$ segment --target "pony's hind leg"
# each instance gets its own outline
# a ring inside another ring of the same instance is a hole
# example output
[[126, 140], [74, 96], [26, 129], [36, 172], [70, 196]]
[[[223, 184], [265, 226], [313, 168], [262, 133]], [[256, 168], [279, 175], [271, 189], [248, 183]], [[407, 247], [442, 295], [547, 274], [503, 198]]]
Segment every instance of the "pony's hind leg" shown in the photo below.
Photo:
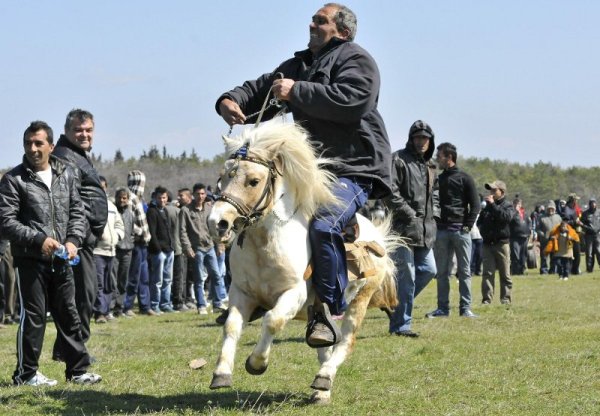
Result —
[[229, 314], [223, 328], [223, 342], [221, 352], [215, 369], [210, 387], [212, 389], [231, 387], [232, 383], [232, 375], [237, 344], [242, 332], [243, 323], [248, 321], [251, 313], [256, 306], [255, 302], [251, 300], [232, 286], [229, 294], [230, 300]]
[[246, 361], [246, 369], [250, 374], [259, 375], [265, 372], [268, 366], [269, 357], [272, 344], [275, 334], [282, 330], [288, 322], [296, 316], [306, 300], [307, 295], [305, 283], [303, 283], [297, 287], [284, 292], [279, 298], [275, 306], [264, 315], [263, 319], [260, 339], [252, 352]]

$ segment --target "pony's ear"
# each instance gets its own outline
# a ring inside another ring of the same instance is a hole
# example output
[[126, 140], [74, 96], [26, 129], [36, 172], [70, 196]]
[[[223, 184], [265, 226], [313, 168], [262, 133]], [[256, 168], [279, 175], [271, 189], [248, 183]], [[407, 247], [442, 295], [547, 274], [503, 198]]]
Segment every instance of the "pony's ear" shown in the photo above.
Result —
[[280, 175], [283, 175], [284, 169], [284, 161], [280, 153], [275, 158], [273, 162], [276, 170]]

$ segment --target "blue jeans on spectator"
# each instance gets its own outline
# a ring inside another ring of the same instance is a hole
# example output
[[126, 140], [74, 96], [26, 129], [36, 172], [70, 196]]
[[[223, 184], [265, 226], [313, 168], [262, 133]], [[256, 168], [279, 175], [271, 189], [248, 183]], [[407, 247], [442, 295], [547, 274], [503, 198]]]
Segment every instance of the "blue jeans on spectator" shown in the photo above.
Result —
[[136, 296], [138, 297], [138, 307], [141, 312], [147, 312], [150, 308], [149, 277], [148, 273], [147, 252], [147, 245], [136, 244], [132, 252], [132, 256], [128, 279], [126, 287], [126, 293], [123, 306], [123, 311], [125, 312], [133, 308], [133, 304]]
[[313, 271], [312, 282], [319, 299], [329, 307], [331, 314], [336, 315], [341, 314], [347, 307], [343, 294], [348, 283], [346, 257], [342, 231], [358, 210], [366, 204], [372, 185], [370, 181], [357, 178], [339, 178], [337, 183], [333, 190], [334, 195], [342, 202], [338, 205], [323, 207], [315, 215], [309, 226], [309, 235], [313, 259]]
[[407, 331], [411, 329], [413, 302], [416, 297], [427, 285], [436, 274], [437, 270], [433, 252], [430, 248], [422, 247], [401, 247], [392, 254], [392, 258], [396, 266], [397, 270], [396, 276], [397, 288], [398, 304], [390, 318], [389, 332], [394, 333], [402, 331]]
[[168, 252], [161, 252], [149, 255], [151, 264], [150, 271], [150, 288], [151, 308], [156, 311], [159, 309], [172, 308], [171, 295], [171, 288], [173, 272], [173, 264], [174, 254], [173, 250]]
[[194, 287], [196, 298], [197, 307], [206, 307], [206, 300], [204, 290], [204, 283], [208, 277], [210, 280], [210, 290], [213, 295], [212, 303], [214, 308], [222, 308], [222, 302], [227, 296], [223, 278], [220, 273], [216, 253], [213, 247], [205, 251], [199, 249], [195, 251]]
[[457, 266], [457, 273], [459, 282], [459, 286], [460, 304], [459, 302], [460, 313], [470, 310], [472, 297], [471, 292], [471, 271], [470, 267], [471, 253], [471, 247], [472, 243], [470, 233], [461, 231], [442, 230], [438, 229], [434, 248], [436, 263], [438, 271], [437, 278], [437, 287], [438, 309], [449, 313], [450, 307], [449, 295], [453, 261], [453, 255], [456, 254]]

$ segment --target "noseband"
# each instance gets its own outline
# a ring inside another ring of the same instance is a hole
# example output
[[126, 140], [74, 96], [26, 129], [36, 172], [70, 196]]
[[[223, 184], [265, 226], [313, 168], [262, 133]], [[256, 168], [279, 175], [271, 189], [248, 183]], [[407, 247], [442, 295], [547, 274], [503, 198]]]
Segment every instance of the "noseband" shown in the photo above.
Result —
[[282, 175], [277, 171], [274, 161], [266, 161], [255, 157], [249, 156], [249, 145], [248, 142], [228, 158], [237, 162], [231, 169], [228, 174], [231, 178], [235, 177], [238, 167], [239, 161], [246, 161], [258, 164], [268, 168], [268, 176], [265, 186], [259, 199], [252, 209], [242, 200], [228, 193], [224, 192], [217, 198], [232, 205], [241, 216], [234, 221], [234, 230], [238, 233], [238, 245], [242, 244], [244, 230], [248, 227], [256, 223], [262, 216], [264, 211], [272, 201], [274, 196], [274, 186], [277, 175]]

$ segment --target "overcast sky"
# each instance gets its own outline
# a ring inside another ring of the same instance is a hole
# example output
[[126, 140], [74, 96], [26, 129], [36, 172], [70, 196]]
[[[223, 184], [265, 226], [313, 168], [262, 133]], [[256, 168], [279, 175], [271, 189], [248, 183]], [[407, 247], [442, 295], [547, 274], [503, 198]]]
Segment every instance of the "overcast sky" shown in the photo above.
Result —
[[[223, 151], [221, 137], [228, 127], [214, 111], [215, 100], [222, 92], [271, 70], [307, 45], [309, 20], [325, 1], [241, 1], [166, 1], [144, 0], [63, 1], [0, 0], [0, 169], [18, 164], [22, 156], [22, 133], [32, 119], [46, 120], [54, 129], [56, 137], [62, 132], [66, 113], [75, 106], [91, 111], [96, 117], [95, 153], [111, 160], [118, 148], [127, 157], [136, 157], [153, 144], [175, 156], [194, 148], [201, 157], [210, 158]], [[432, 125], [437, 140], [456, 143], [460, 155], [523, 162], [547, 161], [562, 166], [598, 166], [600, 135], [600, 25], [600, 1], [455, 1], [355, 0], [346, 2], [358, 15], [357, 42], [367, 49], [378, 62], [382, 79], [380, 106], [394, 150], [404, 146], [410, 124], [420, 118]]]

